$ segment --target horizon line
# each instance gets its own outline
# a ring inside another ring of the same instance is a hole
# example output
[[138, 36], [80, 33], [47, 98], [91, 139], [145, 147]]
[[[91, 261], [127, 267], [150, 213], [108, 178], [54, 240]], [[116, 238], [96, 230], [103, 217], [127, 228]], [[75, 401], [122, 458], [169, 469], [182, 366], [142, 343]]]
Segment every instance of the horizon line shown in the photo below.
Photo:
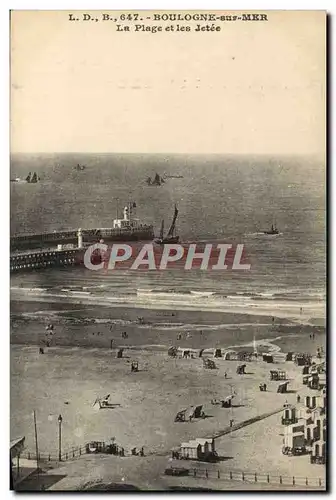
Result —
[[67, 154], [90, 155], [140, 155], [145, 156], [156, 155], [201, 156], [254, 156], [281, 157], [279, 156], [288, 157], [295, 157], [299, 156], [304, 157], [326, 157], [326, 152], [320, 153], [249, 153], [235, 153], [231, 152], [223, 153], [201, 153], [193, 152], [195, 153], [173, 152], [125, 152], [119, 151], [115, 152], [103, 151], [53, 151], [33, 151], [28, 152], [22, 151], [10, 151], [10, 155], [59, 155]]

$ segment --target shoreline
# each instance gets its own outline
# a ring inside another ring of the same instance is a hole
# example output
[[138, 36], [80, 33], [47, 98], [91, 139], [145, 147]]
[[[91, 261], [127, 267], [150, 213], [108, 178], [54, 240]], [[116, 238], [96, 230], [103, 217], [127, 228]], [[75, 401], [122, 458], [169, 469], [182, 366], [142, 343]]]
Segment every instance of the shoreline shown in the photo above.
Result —
[[[187, 304], [171, 298], [167, 301], [161, 300], [153, 301], [149, 304], [144, 297], [139, 296], [129, 297], [127, 301], [122, 297], [111, 297], [93, 296], [88, 293], [83, 294], [74, 292], [54, 294], [50, 293], [44, 294], [39, 290], [23, 289], [11, 288], [10, 295], [11, 301], [48, 303], [53, 304], [62, 304], [85, 305], [91, 307], [99, 307], [122, 308], [148, 310], [167, 311], [171, 310], [186, 311], [195, 311], [205, 313], [219, 313], [246, 314], [259, 317], [274, 317], [278, 319], [286, 319], [300, 324], [324, 326], [326, 321], [325, 314], [325, 303], [321, 301], [317, 310], [313, 308], [308, 309], [307, 303], [285, 303], [273, 302], [260, 304], [257, 300], [253, 305], [249, 303], [233, 304], [207, 302], [206, 297], [199, 298], [192, 304]], [[305, 307], [305, 314], [300, 314], [300, 307]], [[267, 309], [266, 305], [270, 305]]]
[[[259, 342], [277, 341], [283, 351], [296, 351], [316, 353], [316, 347], [325, 344], [326, 335], [323, 327], [292, 322], [285, 318], [272, 322], [272, 317], [230, 312], [225, 313], [197, 311], [146, 309], [145, 314], [143, 309], [139, 308], [95, 306], [88, 307], [84, 304], [52, 303], [33, 301], [11, 301], [11, 344], [43, 346], [47, 339], [52, 347], [71, 347], [102, 348], [109, 351], [113, 348], [162, 350], [166, 350], [173, 345], [180, 348], [193, 350], [221, 348], [225, 349], [236, 348]], [[53, 323], [55, 330], [51, 333], [45, 330], [48, 323]], [[122, 335], [126, 331], [128, 336], [126, 340]], [[139, 315], [143, 321], [139, 323]]]

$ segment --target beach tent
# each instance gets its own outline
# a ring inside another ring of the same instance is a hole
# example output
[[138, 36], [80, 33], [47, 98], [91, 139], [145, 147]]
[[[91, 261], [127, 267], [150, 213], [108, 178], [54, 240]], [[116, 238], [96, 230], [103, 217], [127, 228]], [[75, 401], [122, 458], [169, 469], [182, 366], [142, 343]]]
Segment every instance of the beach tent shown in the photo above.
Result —
[[293, 361], [293, 352], [288, 352], [286, 355], [286, 361]]
[[183, 409], [176, 414], [174, 422], [184, 422], [186, 419], [186, 413], [188, 409]]
[[171, 346], [168, 350], [168, 355], [172, 357], [176, 357], [177, 355], [178, 350], [175, 346]]
[[222, 357], [222, 352], [220, 348], [215, 348], [214, 351], [214, 357], [219, 358], [217, 357]]
[[262, 357], [263, 361], [264, 361], [268, 363], [273, 363], [274, 360], [272, 355], [268, 354], [263, 354]]
[[241, 351], [237, 353], [237, 359], [240, 361], [251, 361], [253, 354], [252, 352], [242, 351]]
[[238, 356], [236, 351], [232, 350], [226, 350], [225, 352], [224, 350], [223, 356], [224, 360], [237, 360]]
[[230, 395], [226, 397], [222, 402], [222, 407], [224, 408], [228, 408], [232, 406], [232, 400], [234, 397], [234, 395]]
[[287, 391], [287, 387], [289, 383], [290, 382], [285, 382], [283, 383], [278, 386], [277, 393], [286, 393]]
[[203, 405], [199, 405], [197, 406], [191, 406], [188, 411], [186, 411], [185, 415], [185, 419], [188, 420], [192, 419], [193, 418], [201, 418], [202, 416], [202, 409]]
[[216, 369], [217, 367], [214, 362], [214, 361], [211, 360], [206, 358], [203, 358], [203, 364], [205, 368], [210, 369]]
[[246, 364], [241, 364], [243, 365], [238, 365], [237, 370], [236, 369], [237, 374], [245, 374], [246, 372], [245, 373]]
[[198, 405], [194, 408], [193, 417], [196, 418], [201, 418], [202, 416], [202, 411], [203, 405]]

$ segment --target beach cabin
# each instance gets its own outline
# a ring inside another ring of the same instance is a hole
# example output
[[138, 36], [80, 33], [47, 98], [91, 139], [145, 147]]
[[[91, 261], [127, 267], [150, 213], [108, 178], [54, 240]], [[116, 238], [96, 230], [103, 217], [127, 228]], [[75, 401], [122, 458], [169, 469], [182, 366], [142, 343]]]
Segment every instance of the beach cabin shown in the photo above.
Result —
[[315, 390], [320, 390], [326, 387], [326, 374], [322, 373], [316, 373], [318, 372], [311, 374], [308, 379], [308, 387]]
[[320, 393], [316, 398], [316, 406], [319, 407], [324, 408], [322, 409], [326, 410], [327, 404], [326, 392], [326, 388], [323, 388]]
[[293, 352], [288, 352], [286, 355], [286, 361], [293, 361]]
[[312, 409], [316, 408], [317, 404], [317, 396], [313, 396], [307, 395], [305, 398], [305, 404], [308, 409]]
[[22, 481], [32, 474], [36, 472], [37, 468], [37, 464], [36, 460], [30, 460], [20, 457], [25, 447], [25, 437], [21, 437], [10, 441], [10, 476], [12, 489], [15, 489], [18, 485]]
[[288, 389], [288, 386], [289, 382], [285, 382], [283, 383], [278, 386], [277, 393], [287, 393]]
[[276, 363], [284, 363], [286, 360], [286, 353], [276, 352], [272, 354], [273, 358], [273, 362]]
[[307, 446], [312, 446], [313, 442], [319, 439], [319, 431], [318, 427], [315, 423], [310, 421], [310, 422], [306, 424], [304, 429], [305, 439]]
[[214, 453], [215, 451], [215, 442], [213, 438], [196, 438], [195, 441], [198, 442], [201, 446], [201, 453], [203, 454]]
[[263, 361], [267, 362], [268, 363], [273, 363], [274, 360], [272, 355], [271, 355], [267, 353], [263, 353], [262, 357]]
[[311, 463], [318, 464], [325, 464], [326, 462], [326, 445], [325, 441], [321, 440], [317, 440], [319, 441], [314, 442], [312, 446], [312, 450], [310, 458]]
[[320, 373], [318, 379], [318, 390], [322, 390], [322, 389], [326, 388], [327, 383], [326, 378], [326, 374], [324, 373]]
[[181, 457], [188, 460], [188, 459], [193, 460], [197, 460], [202, 457], [201, 456], [201, 451], [202, 447], [200, 443], [196, 441], [190, 441], [181, 444]]
[[287, 453], [289, 451], [293, 451], [296, 449], [305, 447], [305, 441], [304, 432], [300, 430], [300, 431], [293, 432], [288, 432], [284, 434], [283, 443], [284, 448], [283, 451], [284, 454], [288, 454], [284, 451], [287, 449]]
[[282, 425], [286, 425], [287, 426], [292, 424], [296, 424], [298, 421], [298, 417], [296, 408], [294, 406], [292, 407], [288, 407], [284, 408], [281, 420]]
[[299, 366], [311, 365], [312, 361], [312, 356], [308, 354], [304, 354], [300, 353], [295, 355], [295, 363]]

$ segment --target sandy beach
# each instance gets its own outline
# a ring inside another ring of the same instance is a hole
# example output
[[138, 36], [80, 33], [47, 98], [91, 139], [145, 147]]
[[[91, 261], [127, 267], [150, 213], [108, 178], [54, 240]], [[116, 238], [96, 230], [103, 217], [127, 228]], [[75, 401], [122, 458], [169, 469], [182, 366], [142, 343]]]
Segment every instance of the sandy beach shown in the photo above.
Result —
[[[107, 441], [112, 438], [130, 454], [131, 447], [144, 448], [146, 456], [158, 455], [169, 460], [171, 448], [196, 437], [209, 437], [229, 426], [230, 419], [238, 423], [255, 416], [280, 409], [285, 402], [295, 403], [298, 392], [302, 397], [306, 391], [302, 385], [301, 368], [290, 362], [277, 364], [276, 368], [286, 370], [290, 383], [290, 393], [280, 394], [276, 393], [278, 382], [269, 382], [269, 370], [273, 367], [259, 359], [248, 363], [246, 376], [236, 375], [236, 369], [239, 362], [216, 359], [217, 370], [206, 370], [201, 359], [173, 359], [167, 355], [167, 346], [174, 344], [195, 350], [205, 348], [204, 356], [213, 357], [212, 347], [252, 350], [254, 336], [258, 352], [275, 351], [294, 351], [315, 352], [317, 346], [324, 345], [325, 335], [321, 327], [292, 323], [289, 319], [280, 320], [274, 325], [271, 318], [260, 316], [174, 311], [173, 316], [165, 311], [98, 307], [90, 309], [82, 305], [59, 305], [36, 302], [12, 302], [11, 389], [11, 437], [26, 436], [26, 450], [34, 450], [34, 436], [32, 412], [36, 410], [40, 453], [56, 455], [58, 448], [58, 414], [62, 415], [62, 447], [65, 452], [92, 440]], [[282, 443], [280, 418], [278, 414], [269, 418], [216, 440], [216, 448], [221, 456], [226, 458], [218, 467], [299, 476], [310, 474], [312, 478], [324, 475], [324, 467], [309, 464], [308, 457], [286, 457], [281, 454]], [[180, 409], [201, 403], [207, 418], [184, 423], [174, 423], [174, 416]], [[50, 345], [43, 356], [39, 354], [38, 347], [46, 336], [45, 327], [51, 320], [55, 326]], [[234, 390], [236, 394], [234, 408], [226, 409], [211, 404], [211, 400], [226, 397]], [[121, 405], [113, 409], [100, 410], [94, 400], [110, 393], [110, 401]], [[131, 361], [139, 361], [139, 372], [131, 373]], [[117, 360], [116, 353], [121, 346], [125, 348], [124, 357]], [[266, 382], [268, 387], [267, 393], [259, 392], [259, 384]], [[137, 318], [141, 313], [146, 324], [137, 324]], [[129, 337], [123, 340], [120, 333], [126, 329]], [[180, 342], [175, 341], [177, 332], [181, 332]], [[197, 331], [188, 328], [198, 323]], [[111, 350], [110, 341], [113, 337], [115, 341]]]

